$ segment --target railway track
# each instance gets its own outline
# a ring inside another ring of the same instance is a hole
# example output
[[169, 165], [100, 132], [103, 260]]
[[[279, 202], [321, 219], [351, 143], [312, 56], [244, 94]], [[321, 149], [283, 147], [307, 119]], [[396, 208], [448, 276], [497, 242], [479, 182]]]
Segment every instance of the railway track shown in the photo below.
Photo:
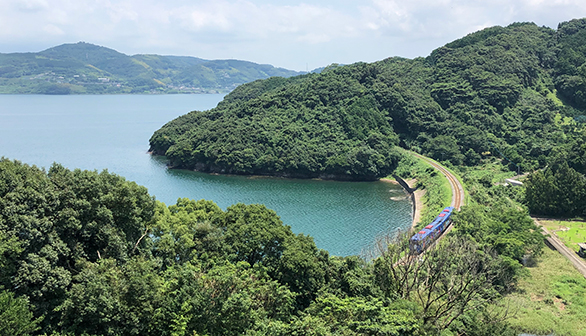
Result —
[[446, 168], [432, 160], [417, 153], [413, 152], [408, 152], [413, 155], [425, 161], [438, 170], [447, 178], [450, 184], [452, 191], [452, 200], [451, 204], [456, 210], [460, 210], [460, 206], [464, 205], [465, 195], [464, 189], [462, 185], [455, 175], [450, 172]]
[[563, 244], [563, 243], [556, 235], [549, 232], [540, 222], [541, 218], [532, 217], [537, 226], [541, 227], [543, 233], [547, 242], [561, 254], [566, 257], [581, 274], [586, 278], [586, 263], [583, 262], [581, 258], [577, 256], [576, 252], [571, 250]]
[[[443, 166], [428, 158], [419, 154], [414, 152], [407, 151], [416, 157], [421, 159], [425, 161], [438, 170], [446, 177], [450, 184], [452, 192], [452, 197], [451, 206], [455, 208], [455, 210], [459, 211], [461, 206], [464, 205], [465, 195], [464, 189], [458, 178]], [[452, 229], [454, 225], [449, 225], [441, 235], [429, 246], [426, 249], [432, 248], [448, 234]]]
[[[430, 159], [414, 152], [408, 152], [425, 161], [441, 172], [448, 180], [451, 186], [452, 192], [452, 200], [451, 204], [456, 210], [460, 210], [460, 206], [464, 205], [465, 195], [464, 188], [456, 177], [444, 167]], [[581, 274], [586, 278], [586, 265], [576, 254], [576, 253], [567, 248], [554, 234], [550, 234], [545, 227], [541, 225], [538, 218], [533, 217], [533, 219], [538, 226], [542, 228], [542, 232], [551, 246], [568, 259]], [[451, 224], [439, 238], [430, 246], [428, 248], [432, 247], [450, 232], [453, 227]]]

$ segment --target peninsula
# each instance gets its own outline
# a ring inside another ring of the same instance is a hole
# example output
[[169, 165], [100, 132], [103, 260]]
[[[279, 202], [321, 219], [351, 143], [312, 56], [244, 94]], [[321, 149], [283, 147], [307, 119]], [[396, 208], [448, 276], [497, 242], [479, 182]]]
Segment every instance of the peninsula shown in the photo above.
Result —
[[318, 74], [309, 74], [288, 78], [273, 78], [240, 86], [229, 94], [216, 108], [204, 112], [194, 111], [167, 123], [150, 138], [150, 148], [153, 153], [167, 156], [171, 167], [220, 173], [362, 180], [372, 180], [387, 176], [396, 166], [399, 157], [394, 148], [400, 146], [441, 161], [448, 161], [455, 165], [476, 166], [483, 159], [491, 156], [501, 159], [515, 171], [530, 171], [545, 167], [549, 157], [558, 153], [555, 148], [572, 146], [581, 136], [572, 125], [580, 126], [586, 119], [586, 75], [580, 71], [586, 63], [586, 19], [562, 22], [557, 30], [528, 23], [515, 23], [505, 27], [492, 27], [468, 35], [435, 50], [426, 58], [407, 59], [395, 57], [377, 62], [328, 67]]

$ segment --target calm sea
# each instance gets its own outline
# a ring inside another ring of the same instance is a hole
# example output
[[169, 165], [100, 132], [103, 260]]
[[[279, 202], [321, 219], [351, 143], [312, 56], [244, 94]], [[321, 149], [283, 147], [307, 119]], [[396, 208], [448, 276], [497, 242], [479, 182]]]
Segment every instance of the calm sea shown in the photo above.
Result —
[[173, 204], [181, 197], [212, 200], [224, 209], [234, 203], [261, 203], [276, 211], [286, 225], [290, 225], [293, 231], [313, 236], [318, 247], [328, 250], [330, 254], [343, 256], [357, 254], [370, 246], [378, 236], [411, 225], [411, 203], [405, 199], [397, 201], [390, 198], [401, 198], [403, 191], [394, 185], [382, 182], [344, 182], [209, 175], [195, 172], [166, 169], [164, 158], [151, 157], [147, 152], [149, 139], [152, 133], [168, 121], [192, 110], [204, 110], [212, 108], [222, 99], [224, 95], [92, 95], [80, 96], [0, 95], [0, 156], [47, 168], [55, 161], [71, 169], [108, 170], [147, 187], [152, 195], [167, 204]]

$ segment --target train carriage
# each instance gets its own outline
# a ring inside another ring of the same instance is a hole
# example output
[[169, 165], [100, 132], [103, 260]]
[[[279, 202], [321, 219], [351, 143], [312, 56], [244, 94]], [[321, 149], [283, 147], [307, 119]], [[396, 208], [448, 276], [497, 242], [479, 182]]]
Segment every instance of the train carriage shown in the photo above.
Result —
[[415, 234], [410, 240], [410, 248], [411, 254], [420, 254], [424, 251], [426, 247], [434, 242], [447, 228], [451, 222], [451, 215], [454, 210], [454, 207], [446, 207], [432, 222], [423, 229]]

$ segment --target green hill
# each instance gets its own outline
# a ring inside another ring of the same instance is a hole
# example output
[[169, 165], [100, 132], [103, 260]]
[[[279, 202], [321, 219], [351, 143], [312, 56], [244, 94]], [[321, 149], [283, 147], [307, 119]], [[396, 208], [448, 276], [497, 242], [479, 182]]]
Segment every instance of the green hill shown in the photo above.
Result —
[[513, 170], [529, 170], [544, 166], [559, 146], [567, 146], [576, 139], [583, 126], [586, 91], [586, 19], [561, 23], [557, 31], [530, 23], [516, 23], [506, 27], [493, 27], [468, 35], [435, 50], [428, 57], [412, 59], [390, 58], [370, 64], [363, 63], [325, 68], [321, 74], [311, 74], [285, 79], [271, 79], [250, 83], [237, 88], [214, 109], [204, 112], [195, 111], [171, 121], [152, 136], [150, 142], [153, 153], [168, 156], [171, 166], [212, 172], [354, 179], [373, 179], [384, 176], [392, 170], [398, 158], [393, 146], [399, 145], [454, 164], [476, 165], [484, 158], [493, 155], [508, 161]]
[[82, 94], [117, 93], [170, 93], [189, 92], [193, 93], [214, 92], [227, 92], [244, 83], [275, 76], [287, 77], [300, 74], [298, 72], [239, 60], [208, 60], [192, 57], [149, 55], [139, 55], [129, 56], [108, 48], [81, 42], [74, 44], [65, 44], [36, 53], [22, 53], [0, 54], [0, 93]]

